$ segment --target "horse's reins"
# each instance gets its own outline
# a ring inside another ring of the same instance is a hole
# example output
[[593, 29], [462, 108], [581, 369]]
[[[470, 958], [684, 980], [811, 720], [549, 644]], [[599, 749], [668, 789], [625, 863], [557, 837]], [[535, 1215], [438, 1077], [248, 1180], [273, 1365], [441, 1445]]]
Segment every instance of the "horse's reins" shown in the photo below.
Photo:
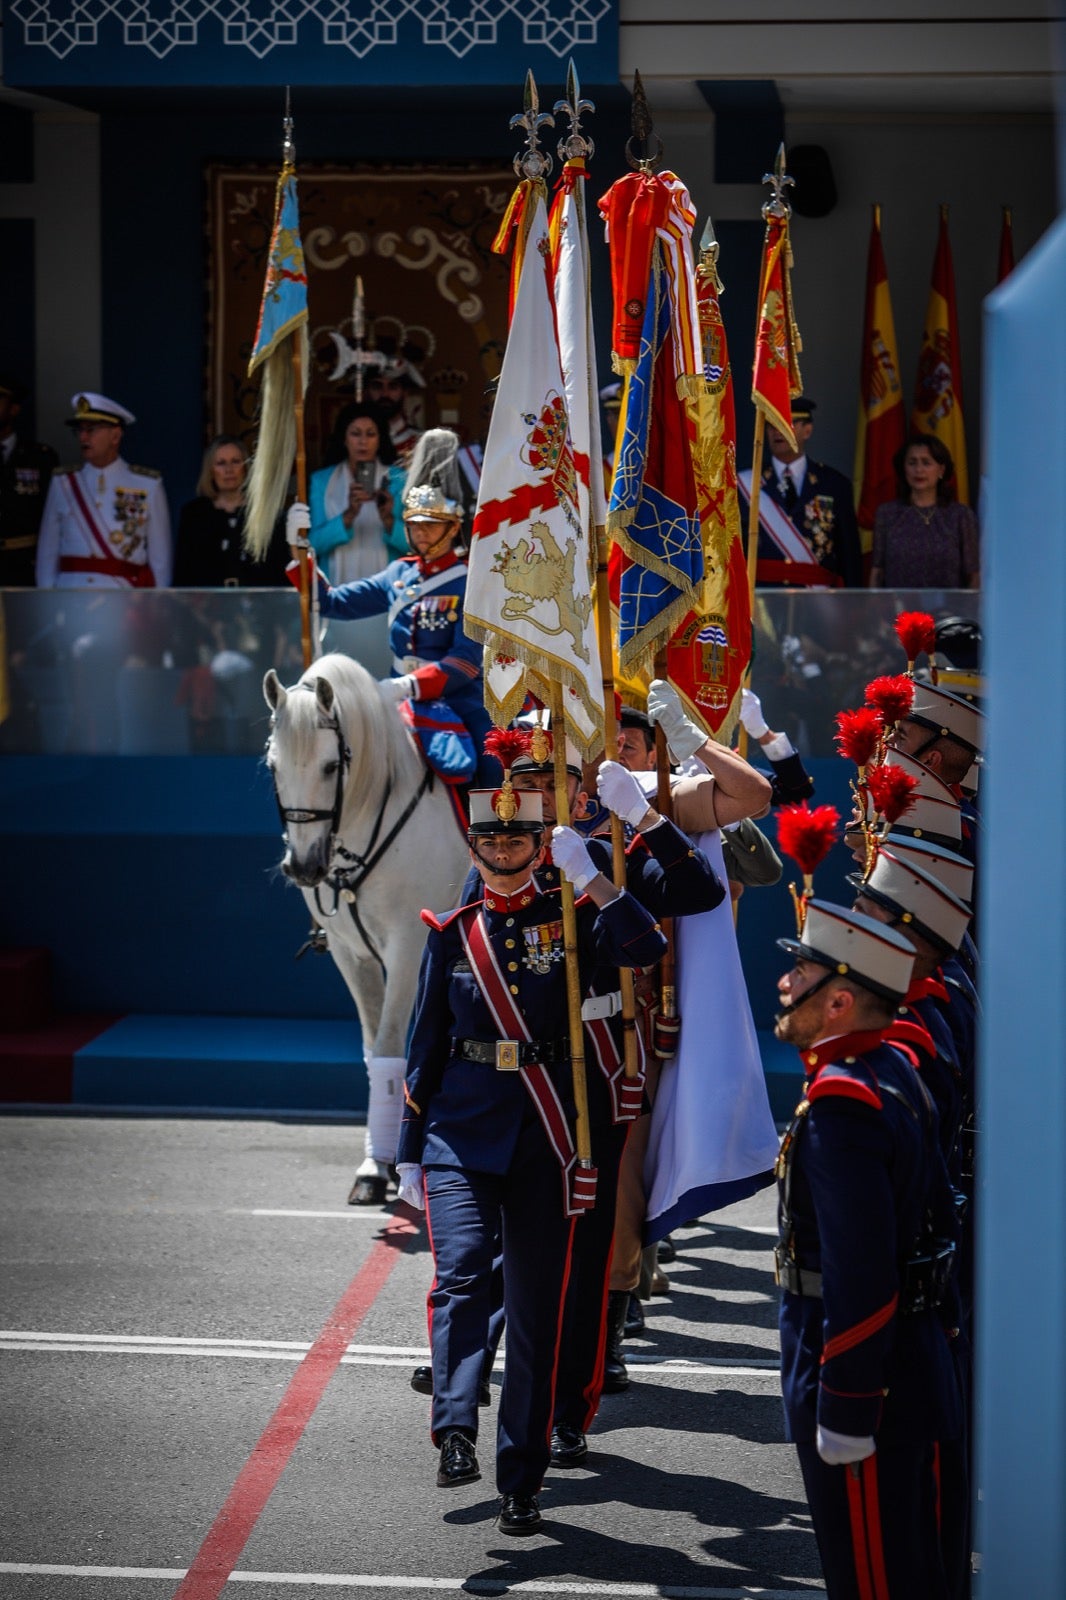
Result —
[[[314, 890], [315, 906], [321, 916], [329, 920], [337, 915], [340, 899], [344, 899], [363, 942], [385, 974], [385, 965], [359, 914], [356, 897], [357, 893], [410, 818], [424, 793], [432, 786], [433, 771], [427, 766], [420, 785], [384, 839], [378, 844], [378, 838], [392, 791], [392, 779], [388, 779], [365, 854], [353, 852], [339, 842], [339, 829], [345, 784], [352, 757], [337, 716], [319, 723], [320, 728], [331, 730], [337, 739], [338, 767], [333, 806], [329, 809], [283, 807], [273, 778], [274, 797], [284, 831], [290, 822], [298, 824], [329, 819], [330, 823], [330, 860], [339, 855], [348, 865], [331, 870], [324, 880], [333, 891], [333, 907], [328, 912], [321, 904], [318, 885]], [[302, 681], [296, 686], [315, 691], [315, 683]]]

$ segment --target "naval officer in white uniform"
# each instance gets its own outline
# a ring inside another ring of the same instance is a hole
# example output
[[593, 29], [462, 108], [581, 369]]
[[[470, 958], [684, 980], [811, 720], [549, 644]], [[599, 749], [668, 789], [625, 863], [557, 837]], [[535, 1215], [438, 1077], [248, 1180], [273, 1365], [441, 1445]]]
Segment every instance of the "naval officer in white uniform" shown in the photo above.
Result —
[[128, 464], [120, 454], [124, 427], [136, 420], [127, 409], [101, 394], [86, 392], [74, 396], [68, 424], [76, 433], [83, 465], [55, 470], [40, 524], [35, 578], [40, 588], [64, 587], [151, 588], [170, 584], [172, 557], [169, 511], [160, 474], [152, 469]]

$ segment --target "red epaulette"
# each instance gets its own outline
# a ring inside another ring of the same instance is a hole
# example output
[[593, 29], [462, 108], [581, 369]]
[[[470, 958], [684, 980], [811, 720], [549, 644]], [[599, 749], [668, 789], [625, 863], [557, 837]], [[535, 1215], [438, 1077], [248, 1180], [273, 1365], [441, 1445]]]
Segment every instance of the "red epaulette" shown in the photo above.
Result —
[[806, 1093], [806, 1099], [812, 1103], [820, 1099], [833, 1097], [851, 1099], [867, 1105], [876, 1110], [882, 1109], [883, 1102], [875, 1080], [871, 1083], [847, 1070], [850, 1063], [842, 1062], [830, 1064], [821, 1069]]
[[932, 1059], [936, 1057], [937, 1051], [934, 1041], [926, 1028], [919, 1022], [904, 1018], [896, 1018], [885, 1031], [884, 1039], [898, 1049], [909, 1046], [914, 1048], [904, 1052], [914, 1060], [914, 1049], [921, 1050]]
[[624, 852], [627, 856], [639, 848], [649, 853], [650, 848], [639, 831], [634, 834], [632, 839], [626, 847]]
[[420, 914], [422, 921], [431, 929], [435, 931], [442, 931], [463, 914], [481, 909], [483, 901], [479, 900], [458, 907], [449, 912], [438, 914], [428, 909], [423, 909]]

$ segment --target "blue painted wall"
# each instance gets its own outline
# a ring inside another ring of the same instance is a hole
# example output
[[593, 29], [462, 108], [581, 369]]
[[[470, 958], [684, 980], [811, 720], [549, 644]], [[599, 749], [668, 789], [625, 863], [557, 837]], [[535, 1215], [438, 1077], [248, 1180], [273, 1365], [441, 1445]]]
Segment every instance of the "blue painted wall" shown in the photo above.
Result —
[[[7, 757], [0, 764], [0, 944], [46, 946], [54, 952], [55, 1000], [59, 1009], [349, 1019], [352, 1005], [330, 958], [309, 955], [297, 964], [293, 958], [309, 927], [302, 896], [275, 871], [282, 849], [270, 783], [262, 765], [251, 757]], [[776, 1004], [776, 982], [787, 960], [774, 941], [795, 931], [786, 873], [781, 885], [746, 892], [741, 903], [738, 934], [757, 1027], [770, 1029]], [[819, 801], [833, 802], [846, 816], [848, 767], [839, 760], [812, 761]], [[843, 880], [853, 864], [841, 845], [819, 872], [816, 889], [824, 898], [845, 899], [852, 894]]]

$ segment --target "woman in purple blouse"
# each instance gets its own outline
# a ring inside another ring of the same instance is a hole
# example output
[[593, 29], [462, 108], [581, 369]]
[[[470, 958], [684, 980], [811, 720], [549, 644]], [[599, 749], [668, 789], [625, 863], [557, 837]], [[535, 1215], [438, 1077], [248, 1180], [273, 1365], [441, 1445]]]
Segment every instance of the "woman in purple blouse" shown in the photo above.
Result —
[[920, 434], [912, 436], [894, 459], [899, 491], [897, 499], [878, 506], [875, 513], [872, 561], [868, 586], [910, 589], [980, 588], [978, 524], [971, 509], [954, 500], [952, 457], [945, 445], [934, 435]]

